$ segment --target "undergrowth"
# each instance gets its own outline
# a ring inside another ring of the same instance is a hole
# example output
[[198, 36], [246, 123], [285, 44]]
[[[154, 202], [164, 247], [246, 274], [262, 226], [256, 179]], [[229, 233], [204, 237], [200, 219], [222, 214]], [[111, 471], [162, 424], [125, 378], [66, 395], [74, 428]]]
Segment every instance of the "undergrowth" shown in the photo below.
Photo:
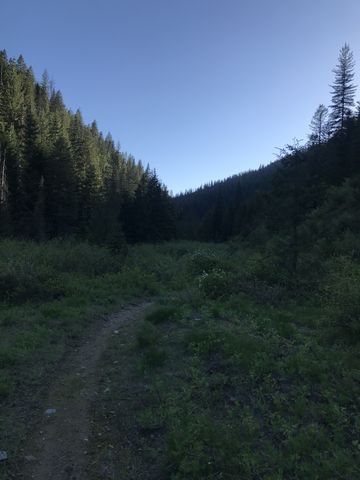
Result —
[[[103, 365], [113, 389], [112, 399], [107, 399], [107, 410], [115, 410], [116, 423], [109, 423], [105, 412], [101, 413], [102, 397], [98, 399], [94, 435], [101, 431], [103, 440], [96, 439], [96, 447], [106, 452], [108, 443], [116, 445], [118, 454], [113, 457], [114, 472], [127, 472], [125, 479], [215, 480], [222, 479], [276, 480], [299, 479], [360, 479], [360, 449], [359, 382], [360, 360], [357, 340], [349, 341], [348, 335], [337, 329], [343, 318], [351, 318], [358, 325], [354, 311], [355, 305], [339, 312], [338, 298], [355, 298], [359, 291], [358, 284], [350, 282], [349, 269], [355, 277], [358, 267], [342, 259], [330, 262], [321, 286], [311, 299], [295, 301], [293, 294], [271, 282], [261, 264], [263, 290], [259, 288], [254, 272], [259, 268], [256, 258], [245, 259], [243, 253], [222, 245], [206, 246], [203, 252], [198, 244], [194, 250], [183, 254], [184, 270], [180, 269], [183, 280], [183, 289], [160, 296], [158, 306], [153, 308], [138, 325], [134, 339], [124, 347], [120, 338], [116, 338]], [[107, 371], [114, 362], [122, 363], [125, 358], [131, 362], [125, 371], [121, 367]], [[91, 478], [97, 478], [99, 465], [95, 463]], [[333, 289], [335, 278], [339, 289], [336, 297]], [[209, 286], [204, 287], [203, 280], [211, 276]], [[125, 392], [137, 391], [126, 399]]]
[[[24, 425], [14, 404], [23, 410], [38, 402], [46, 389], [47, 376], [71, 346], [77, 345], [95, 318], [119, 309], [120, 305], [138, 298], [157, 298], [157, 304], [140, 320], [124, 327], [123, 333], [114, 336], [102, 361], [100, 385], [112, 385], [101, 389], [93, 406], [94, 420], [89, 449], [94, 458], [88, 479], [99, 479], [105, 462], [111, 457], [113, 472], [124, 472], [124, 479], [216, 480], [221, 479], [277, 480], [298, 479], [360, 479], [359, 350], [359, 265], [352, 259], [342, 256], [324, 262], [321, 277], [307, 291], [305, 277], [291, 280], [264, 255], [234, 244], [204, 245], [188, 242], [177, 242], [156, 246], [142, 245], [130, 248], [126, 258], [106, 249], [69, 241], [51, 242], [45, 245], [4, 240], [0, 245], [0, 403], [0, 449], [8, 452], [10, 459], [19, 457], [21, 442], [31, 425]], [[0, 467], [0, 478], [8, 478], [8, 465], [5, 461]], [[301, 296], [292, 290], [294, 285], [301, 285]]]

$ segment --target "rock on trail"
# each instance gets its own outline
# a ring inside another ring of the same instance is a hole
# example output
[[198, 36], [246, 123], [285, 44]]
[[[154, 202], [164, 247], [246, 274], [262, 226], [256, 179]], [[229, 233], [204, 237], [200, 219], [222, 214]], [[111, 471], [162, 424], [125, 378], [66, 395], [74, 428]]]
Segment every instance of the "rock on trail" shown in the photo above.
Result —
[[4, 461], [8, 459], [8, 456], [6, 451], [0, 451], [0, 461]]

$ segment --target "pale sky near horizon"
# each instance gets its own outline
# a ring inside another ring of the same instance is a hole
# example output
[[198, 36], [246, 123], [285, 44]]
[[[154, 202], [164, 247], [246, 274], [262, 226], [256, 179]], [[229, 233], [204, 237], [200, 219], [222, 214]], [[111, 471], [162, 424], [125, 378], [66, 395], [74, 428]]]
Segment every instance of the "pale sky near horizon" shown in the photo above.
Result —
[[357, 62], [356, 83], [360, 80], [360, 0], [78, 0], [3, 0], [1, 7], [0, 49], [5, 49], [11, 58], [23, 54], [27, 64], [32, 66], [38, 80], [46, 68], [63, 95], [66, 106], [72, 110], [80, 109], [86, 122], [96, 119], [100, 130], [110, 132], [121, 148], [157, 170], [159, 176], [174, 193], [272, 162], [277, 148], [291, 142], [293, 138], [305, 139], [312, 115], [319, 103], [330, 104], [330, 87], [339, 51], [345, 41], [350, 44]]

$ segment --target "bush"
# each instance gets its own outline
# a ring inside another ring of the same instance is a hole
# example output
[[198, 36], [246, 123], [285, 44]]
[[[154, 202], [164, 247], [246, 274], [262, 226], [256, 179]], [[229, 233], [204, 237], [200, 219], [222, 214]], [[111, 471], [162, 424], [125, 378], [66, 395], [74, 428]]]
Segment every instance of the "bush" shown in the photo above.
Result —
[[224, 331], [213, 323], [209, 321], [207, 324], [201, 327], [194, 327], [185, 335], [184, 340], [186, 347], [198, 355], [204, 355], [206, 356], [221, 351], [223, 340], [224, 342]]
[[13, 269], [11, 265], [8, 265], [8, 270], [2, 271], [0, 274], [0, 301], [4, 301], [12, 303], [22, 303], [31, 300], [46, 300], [58, 298], [64, 295], [64, 289], [60, 281], [55, 277], [47, 279], [43, 272], [28, 271], [17, 266]]
[[92, 246], [85, 242], [81, 243], [68, 240], [62, 240], [52, 241], [45, 244], [38, 244], [31, 242], [26, 242], [5, 240], [0, 243], [0, 301], [15, 303], [23, 303], [30, 300], [50, 300], [63, 297], [66, 293], [65, 277], [75, 273], [89, 277], [94, 277], [106, 274], [119, 272], [122, 267], [122, 257], [113, 255], [107, 248]]
[[168, 356], [166, 351], [164, 349], [156, 347], [157, 346], [150, 346], [144, 354], [143, 359], [143, 365], [145, 368], [148, 367], [152, 368], [157, 367], [163, 366]]
[[360, 328], [360, 265], [356, 263], [348, 257], [338, 257], [328, 261], [328, 272], [322, 288], [323, 297], [328, 313], [331, 322], [342, 334], [353, 342], [359, 340]]
[[6, 397], [11, 393], [12, 387], [10, 380], [4, 375], [0, 373], [0, 399]]
[[152, 346], [156, 344], [158, 340], [158, 332], [157, 330], [151, 323], [144, 321], [138, 330], [136, 336], [138, 345], [140, 348], [144, 348]]
[[221, 264], [220, 260], [215, 253], [210, 250], [197, 250], [196, 252], [188, 256], [187, 261], [187, 269], [189, 273], [193, 276], [203, 275], [201, 274], [207, 273], [216, 268]]
[[137, 421], [142, 433], [148, 433], [152, 434], [154, 432], [161, 429], [163, 425], [163, 420], [156, 409], [148, 408], [143, 411], [137, 416]]
[[0, 347], [0, 369], [2, 369], [15, 364], [17, 362], [18, 358], [18, 353], [15, 348], [9, 347]]
[[174, 424], [174, 428], [170, 432], [167, 443], [167, 472], [170, 478], [176, 480], [213, 480], [223, 478], [248, 478], [249, 472], [243, 463], [240, 455], [241, 451], [238, 432], [231, 423], [216, 423], [213, 418], [202, 415], [180, 417]]
[[207, 297], [211, 299], [217, 299], [223, 297], [229, 293], [231, 287], [230, 282], [229, 275], [225, 271], [218, 269], [212, 269], [209, 273], [205, 272], [199, 277], [199, 288], [202, 293]]
[[166, 322], [174, 318], [177, 312], [177, 310], [173, 307], [158, 307], [150, 312], [146, 315], [145, 320], [153, 324], [161, 324]]

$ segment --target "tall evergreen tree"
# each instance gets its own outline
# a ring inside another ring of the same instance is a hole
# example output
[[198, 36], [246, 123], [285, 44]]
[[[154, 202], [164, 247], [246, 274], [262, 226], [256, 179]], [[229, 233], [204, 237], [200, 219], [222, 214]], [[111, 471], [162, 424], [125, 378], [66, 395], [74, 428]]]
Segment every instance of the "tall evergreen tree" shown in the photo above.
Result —
[[44, 183], [45, 199], [44, 212], [47, 228], [47, 236], [52, 237], [74, 233], [75, 229], [77, 212], [76, 197], [76, 188], [70, 146], [66, 138], [60, 137], [56, 141], [46, 162]]
[[356, 89], [355, 85], [353, 84], [355, 63], [354, 61], [353, 54], [348, 44], [346, 44], [341, 48], [338, 60], [338, 64], [333, 71], [335, 75], [334, 82], [331, 86], [332, 88], [331, 119], [332, 128], [336, 131], [344, 131], [346, 121], [352, 113], [352, 108], [354, 105], [354, 100]]

